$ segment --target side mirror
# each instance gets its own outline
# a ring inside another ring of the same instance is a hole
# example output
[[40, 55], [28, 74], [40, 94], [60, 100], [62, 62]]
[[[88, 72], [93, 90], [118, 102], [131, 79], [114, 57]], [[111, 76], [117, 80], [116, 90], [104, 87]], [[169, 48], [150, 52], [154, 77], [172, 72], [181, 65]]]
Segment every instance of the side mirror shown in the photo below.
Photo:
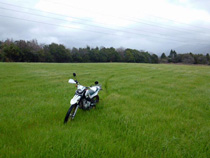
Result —
[[76, 77], [76, 73], [73, 73], [73, 76]]
[[98, 83], [98, 81], [95, 81], [95, 85], [99, 84]]

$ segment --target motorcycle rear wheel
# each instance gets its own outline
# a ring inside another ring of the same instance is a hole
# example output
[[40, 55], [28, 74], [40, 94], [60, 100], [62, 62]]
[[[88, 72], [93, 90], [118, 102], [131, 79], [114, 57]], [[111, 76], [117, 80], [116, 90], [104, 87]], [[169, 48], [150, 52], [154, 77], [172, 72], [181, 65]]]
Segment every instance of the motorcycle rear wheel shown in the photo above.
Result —
[[76, 105], [72, 105], [67, 112], [65, 117], [64, 120], [64, 124], [68, 122], [69, 118], [70, 116], [72, 121], [73, 118], [73, 115], [75, 111], [76, 107]]
[[96, 106], [96, 105], [99, 101], [99, 96], [98, 95], [96, 96], [91, 99], [91, 103], [95, 104], [94, 105], [95, 108]]

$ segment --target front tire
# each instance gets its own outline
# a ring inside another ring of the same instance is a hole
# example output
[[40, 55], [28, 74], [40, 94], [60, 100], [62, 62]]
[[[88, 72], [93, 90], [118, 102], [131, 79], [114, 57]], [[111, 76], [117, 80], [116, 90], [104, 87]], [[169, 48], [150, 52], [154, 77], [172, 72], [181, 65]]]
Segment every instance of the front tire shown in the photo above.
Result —
[[71, 121], [73, 119], [73, 115], [75, 111], [76, 107], [76, 105], [72, 105], [67, 112], [65, 117], [64, 120], [64, 124], [68, 122], [69, 117], [71, 117]]

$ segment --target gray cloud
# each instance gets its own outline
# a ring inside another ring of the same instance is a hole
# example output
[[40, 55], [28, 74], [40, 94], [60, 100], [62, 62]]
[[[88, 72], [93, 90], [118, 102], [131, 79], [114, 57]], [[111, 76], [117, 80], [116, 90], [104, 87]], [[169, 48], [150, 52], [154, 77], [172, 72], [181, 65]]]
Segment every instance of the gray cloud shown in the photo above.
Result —
[[195, 8], [198, 8], [202, 10], [205, 10], [206, 12], [210, 13], [210, 1], [208, 0], [204, 0], [200, 1], [196, 0], [192, 0], [190, 1], [191, 5]]
[[[84, 47], [88, 45], [92, 47], [100, 46], [120, 48], [121, 47], [138, 49], [160, 54], [164, 51], [177, 48], [184, 53], [189, 51], [193, 51], [194, 47], [198, 48], [199, 46], [204, 47], [209, 44], [210, 36], [210, 21], [201, 19], [190, 22], [178, 22], [172, 19], [162, 18], [152, 15], [148, 15], [142, 18], [129, 18], [123, 19], [122, 17], [118, 18], [100, 15], [97, 15], [102, 22], [104, 17], [105, 18], [114, 20], [106, 24], [96, 21], [94, 16], [87, 15], [83, 16], [82, 14], [79, 16], [74, 18], [66, 17], [70, 15], [65, 13], [65, 16], [60, 16], [38, 11], [11, 6], [2, 4], [1, 7], [31, 13], [31, 14], [16, 12], [9, 10], [5, 10], [1, 9], [0, 15], [9, 16], [15, 18], [3, 17], [0, 16], [1, 23], [0, 28], [1, 41], [10, 38], [17, 40], [22, 39], [26, 40], [37, 39], [39, 43], [43, 43], [48, 44], [52, 42], [60, 43], [70, 48], [75, 47]], [[209, 13], [210, 6], [210, 2], [206, 1], [199, 2], [192, 0], [188, 2], [193, 9], [202, 10]], [[25, 7], [32, 8], [39, 1], [33, 1], [32, 5], [24, 5]], [[121, 19], [123, 27], [113, 22]], [[3, 3], [11, 3], [13, 1], [9, 0]], [[38, 14], [41, 16], [30, 15], [32, 14]], [[20, 5], [20, 3], [13, 3], [16, 5]], [[123, 20], [128, 23], [124, 25]], [[179, 5], [177, 4], [171, 3], [171, 5]], [[50, 19], [43, 16], [51, 17]]]

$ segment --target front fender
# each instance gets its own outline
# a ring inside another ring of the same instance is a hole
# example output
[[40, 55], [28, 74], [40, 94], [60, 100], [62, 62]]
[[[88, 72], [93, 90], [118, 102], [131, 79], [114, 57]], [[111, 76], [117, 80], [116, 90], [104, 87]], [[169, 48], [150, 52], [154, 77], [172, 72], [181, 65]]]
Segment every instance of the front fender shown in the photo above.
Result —
[[76, 95], [71, 99], [70, 104], [72, 105], [78, 103], [81, 97], [82, 96]]

